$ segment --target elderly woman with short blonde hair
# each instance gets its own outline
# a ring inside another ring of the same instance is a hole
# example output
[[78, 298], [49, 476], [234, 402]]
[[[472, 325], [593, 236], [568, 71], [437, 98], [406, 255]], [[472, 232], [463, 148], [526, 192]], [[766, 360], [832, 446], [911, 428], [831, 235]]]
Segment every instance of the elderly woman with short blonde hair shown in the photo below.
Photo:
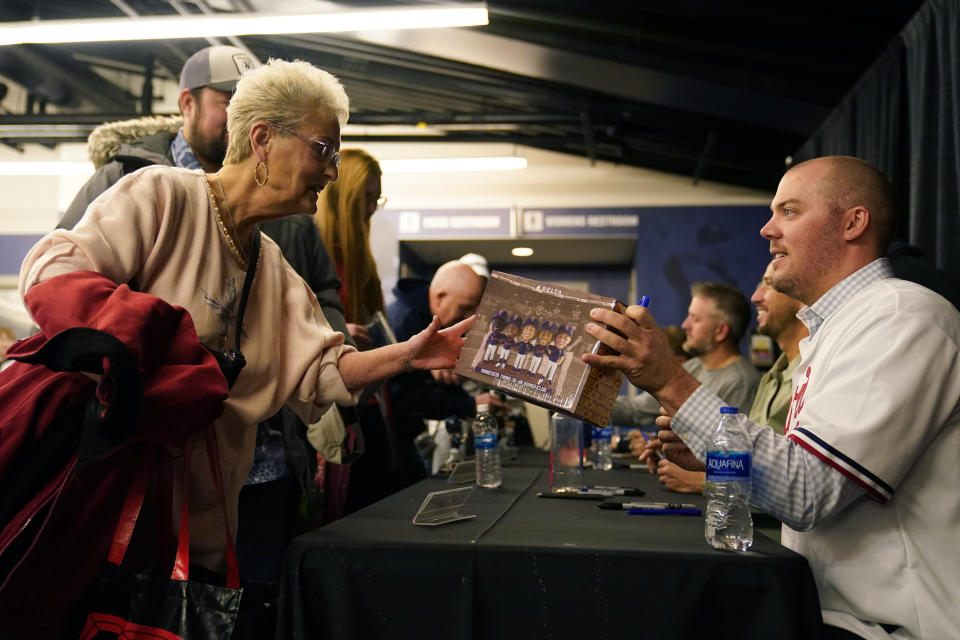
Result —
[[[228, 522], [235, 528], [237, 499], [253, 457], [256, 424], [287, 404], [309, 425], [335, 403], [352, 404], [365, 385], [414, 368], [448, 368], [454, 365], [470, 320], [442, 331], [437, 320], [407, 342], [361, 353], [345, 345], [343, 335], [330, 329], [311, 290], [286, 262], [276, 244], [258, 231], [256, 224], [293, 214], [315, 213], [318, 195], [338, 177], [340, 132], [347, 119], [349, 103], [341, 84], [331, 75], [304, 62], [272, 60], [242, 76], [228, 110], [229, 145], [224, 167], [216, 173], [155, 166], [131, 173], [94, 201], [73, 230], [57, 230], [44, 237], [29, 253], [22, 266], [19, 289], [23, 295], [36, 284], [65, 273], [95, 271], [118, 284], [135, 283], [138, 289], [189, 311], [201, 343], [221, 352], [234, 344], [234, 324], [248, 263], [257, 260], [239, 342], [246, 361], [215, 424], [227, 497]], [[221, 569], [224, 549], [223, 521], [202, 450], [191, 457], [190, 528], [193, 559], [211, 568]]]

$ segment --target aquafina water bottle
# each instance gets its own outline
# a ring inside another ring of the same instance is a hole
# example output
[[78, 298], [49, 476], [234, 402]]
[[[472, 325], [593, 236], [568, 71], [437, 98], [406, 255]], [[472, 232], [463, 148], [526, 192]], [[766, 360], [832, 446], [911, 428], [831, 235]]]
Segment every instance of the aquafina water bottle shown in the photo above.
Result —
[[707, 499], [705, 522], [705, 538], [714, 548], [738, 551], [745, 551], [753, 545], [753, 526], [750, 508], [752, 446], [742, 423], [742, 416], [735, 407], [722, 407], [720, 419], [708, 445], [706, 479], [704, 494]]
[[479, 405], [473, 424], [474, 438], [474, 446], [476, 454], [476, 484], [481, 487], [488, 488], [496, 488], [502, 485], [502, 474], [498, 443], [498, 423], [496, 417], [490, 413], [488, 405]]

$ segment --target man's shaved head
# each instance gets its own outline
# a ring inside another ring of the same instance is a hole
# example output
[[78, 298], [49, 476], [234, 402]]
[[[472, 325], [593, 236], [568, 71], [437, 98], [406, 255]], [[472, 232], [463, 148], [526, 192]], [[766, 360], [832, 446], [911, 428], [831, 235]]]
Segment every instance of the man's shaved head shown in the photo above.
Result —
[[447, 327], [474, 314], [480, 302], [486, 283], [485, 278], [477, 275], [471, 267], [455, 259], [440, 266], [430, 283], [429, 292], [430, 313], [439, 316], [442, 325]]
[[801, 163], [790, 169], [792, 171], [811, 163], [825, 165], [828, 170], [816, 186], [816, 190], [836, 215], [857, 206], [864, 206], [871, 214], [870, 226], [880, 255], [885, 254], [895, 230], [895, 203], [892, 185], [886, 177], [870, 163], [858, 158], [847, 156], [826, 156]]

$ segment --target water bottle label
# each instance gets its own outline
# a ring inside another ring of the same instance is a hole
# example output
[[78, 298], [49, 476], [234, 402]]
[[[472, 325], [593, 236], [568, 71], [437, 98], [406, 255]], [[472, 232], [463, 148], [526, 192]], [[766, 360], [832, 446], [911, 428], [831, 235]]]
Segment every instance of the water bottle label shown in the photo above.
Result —
[[491, 433], [485, 434], [476, 435], [474, 445], [476, 450], [480, 450], [497, 449], [498, 445], [498, 437], [496, 433]]
[[714, 451], [708, 451], [707, 458], [706, 481], [711, 482], [720, 482], [734, 480], [750, 480], [751, 456], [750, 452]]

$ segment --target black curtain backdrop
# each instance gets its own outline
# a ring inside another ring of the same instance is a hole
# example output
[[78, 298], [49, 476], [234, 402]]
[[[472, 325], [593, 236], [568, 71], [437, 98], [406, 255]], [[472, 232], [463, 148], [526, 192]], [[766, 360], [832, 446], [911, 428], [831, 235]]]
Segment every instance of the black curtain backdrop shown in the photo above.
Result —
[[960, 0], [928, 0], [814, 134], [796, 153], [795, 162], [826, 155], [851, 155], [867, 160], [886, 173], [897, 191], [900, 215], [897, 237], [922, 251], [927, 260], [956, 278], [960, 276], [960, 104]]

